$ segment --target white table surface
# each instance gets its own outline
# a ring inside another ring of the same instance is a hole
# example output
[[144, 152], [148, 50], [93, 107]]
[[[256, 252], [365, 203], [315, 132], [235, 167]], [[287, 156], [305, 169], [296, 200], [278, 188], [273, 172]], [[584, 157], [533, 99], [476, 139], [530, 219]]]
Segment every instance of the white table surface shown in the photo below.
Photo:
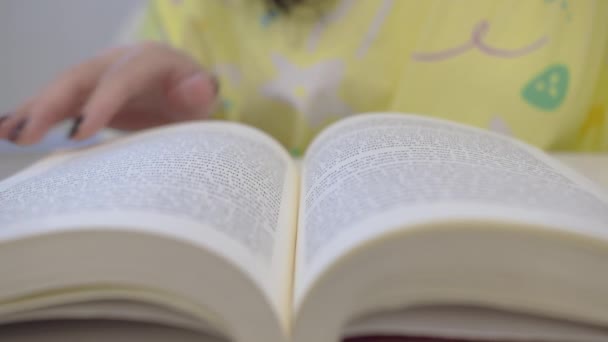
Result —
[[[0, 341], [17, 342], [99, 342], [103, 341], [122, 342], [136, 342], [140, 341], [153, 342], [167, 341], [184, 342], [205, 342], [209, 340], [202, 336], [195, 333], [181, 330], [172, 329], [168, 327], [135, 323], [100, 321], [64, 321], [62, 322], [38, 322], [4, 327], [0, 327]], [[608, 154], [598, 155], [580, 155], [560, 154], [555, 157], [598, 183], [602, 187], [608, 190]], [[17, 154], [11, 153], [0, 153], [0, 180], [14, 173], [41, 158], [44, 154], [40, 153]]]

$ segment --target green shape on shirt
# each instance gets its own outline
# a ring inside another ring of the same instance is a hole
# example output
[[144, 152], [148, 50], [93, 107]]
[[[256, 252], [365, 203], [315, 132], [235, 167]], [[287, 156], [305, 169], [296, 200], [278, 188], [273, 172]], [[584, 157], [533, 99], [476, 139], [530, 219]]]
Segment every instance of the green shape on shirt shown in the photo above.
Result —
[[522, 91], [522, 98], [531, 105], [539, 108], [543, 110], [552, 111], [560, 107], [566, 97], [569, 84], [569, 72], [567, 66], [562, 64], [558, 64], [548, 67], [526, 84]]

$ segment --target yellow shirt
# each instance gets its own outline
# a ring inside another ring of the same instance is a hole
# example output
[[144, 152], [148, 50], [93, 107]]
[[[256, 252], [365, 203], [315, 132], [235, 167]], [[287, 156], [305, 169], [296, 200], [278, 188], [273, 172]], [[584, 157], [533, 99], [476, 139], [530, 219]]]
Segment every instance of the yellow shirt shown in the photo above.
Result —
[[399, 111], [444, 118], [508, 134], [547, 150], [608, 150], [608, 0], [312, 0], [286, 14], [268, 8], [262, 0], [158, 0], [150, 2], [141, 31], [141, 38], [165, 40], [195, 56], [204, 67], [218, 75], [221, 82], [221, 107], [215, 117], [251, 124], [269, 132], [295, 154], [301, 154], [314, 135], [332, 121], [357, 113], [375, 111]]

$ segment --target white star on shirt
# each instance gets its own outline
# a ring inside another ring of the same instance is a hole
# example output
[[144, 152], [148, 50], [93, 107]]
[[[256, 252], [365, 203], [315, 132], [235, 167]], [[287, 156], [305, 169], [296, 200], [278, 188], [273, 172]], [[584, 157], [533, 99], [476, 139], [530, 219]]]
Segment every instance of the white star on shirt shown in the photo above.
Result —
[[344, 75], [345, 69], [344, 63], [339, 60], [327, 60], [305, 67], [300, 67], [293, 64], [284, 57], [274, 53], [271, 58], [278, 72], [277, 78], [263, 86], [261, 91], [266, 97], [281, 101], [290, 105], [307, 118], [312, 127], [317, 127], [322, 124], [324, 120], [331, 116], [346, 116], [353, 111], [339, 98], [338, 90]]

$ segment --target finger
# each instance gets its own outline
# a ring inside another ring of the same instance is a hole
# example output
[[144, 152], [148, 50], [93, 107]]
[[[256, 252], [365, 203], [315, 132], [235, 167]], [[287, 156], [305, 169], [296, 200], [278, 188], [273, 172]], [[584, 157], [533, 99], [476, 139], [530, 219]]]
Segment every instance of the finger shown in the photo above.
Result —
[[102, 72], [119, 51], [114, 49], [111, 53], [107, 53], [84, 63], [65, 72], [45, 90], [11, 115], [10, 119], [5, 120], [5, 124], [0, 129], [0, 138], [4, 137], [21, 145], [26, 145], [38, 142], [51, 127], [59, 121], [71, 116], [77, 115], [86, 99], [94, 88]]
[[219, 90], [219, 86], [217, 78], [203, 72], [199, 72], [180, 81], [176, 86], [169, 90], [167, 95], [170, 105], [172, 113], [178, 113], [177, 119], [185, 120], [206, 118], [209, 114], [210, 110], [216, 102]]
[[207, 117], [215, 101], [217, 90], [213, 77], [203, 72], [199, 71], [189, 76], [175, 76], [175, 81], [171, 81], [168, 86], [160, 86], [144, 95], [132, 100], [111, 119], [108, 126], [120, 130], [138, 130], [181, 121], [194, 120], [199, 120]]
[[175, 122], [175, 119], [170, 118], [169, 116], [161, 115], [150, 115], [150, 110], [135, 108], [130, 108], [128, 112], [123, 112], [113, 119], [109, 125], [109, 127], [120, 130], [129, 131], [134, 131], [170, 124]]
[[54, 86], [43, 93], [30, 107], [26, 114], [28, 118], [28, 123], [24, 128], [17, 142], [23, 145], [32, 144], [38, 142], [50, 128], [58, 122], [66, 118], [78, 115], [81, 108], [92, 91], [99, 76], [98, 70], [85, 70], [80, 73], [71, 74], [66, 76]]
[[103, 76], [98, 86], [83, 109], [83, 121], [73, 138], [78, 140], [88, 138], [109, 123], [112, 118], [132, 100], [162, 85], [169, 83], [173, 75], [195, 71], [195, 65], [186, 58], [179, 58], [177, 54], [168, 52], [157, 46], [146, 47], [135, 49], [113, 64]]
[[31, 106], [34, 100], [28, 100], [15, 111], [8, 113], [3, 115], [4, 119], [0, 123], [0, 140], [9, 140], [14, 142], [18, 140], [20, 133], [23, 129], [25, 124], [23, 123], [25, 119], [25, 115], [23, 113], [27, 112]]

